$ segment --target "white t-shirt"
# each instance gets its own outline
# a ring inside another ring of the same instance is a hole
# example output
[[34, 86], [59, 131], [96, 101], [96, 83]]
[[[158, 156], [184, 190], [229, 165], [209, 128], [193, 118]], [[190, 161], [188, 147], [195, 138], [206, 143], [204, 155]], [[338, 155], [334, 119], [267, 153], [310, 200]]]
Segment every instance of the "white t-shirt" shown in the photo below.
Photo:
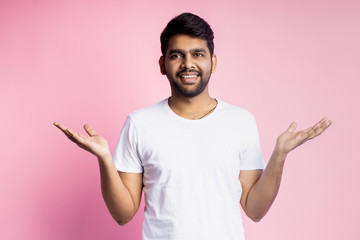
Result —
[[143, 240], [239, 240], [244, 239], [244, 234], [239, 203], [242, 191], [241, 185], [238, 178], [240, 170], [263, 169], [265, 164], [261, 153], [257, 128], [253, 115], [244, 109], [231, 105], [219, 100], [216, 109], [207, 117], [197, 120], [191, 120], [183, 118], [175, 114], [168, 105], [168, 98], [157, 103], [129, 114], [124, 125], [121, 135], [113, 156], [116, 167], [119, 171], [136, 173], [143, 173], [143, 179], [145, 198], [145, 217], [143, 225]]

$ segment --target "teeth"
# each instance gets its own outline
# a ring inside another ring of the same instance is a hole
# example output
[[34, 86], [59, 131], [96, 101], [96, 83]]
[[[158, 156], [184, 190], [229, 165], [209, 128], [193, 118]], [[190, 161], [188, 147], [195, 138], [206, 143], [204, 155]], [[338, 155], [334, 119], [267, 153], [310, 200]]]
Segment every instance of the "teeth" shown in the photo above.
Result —
[[182, 76], [182, 78], [194, 78], [198, 76], [196, 75], [186, 75]]

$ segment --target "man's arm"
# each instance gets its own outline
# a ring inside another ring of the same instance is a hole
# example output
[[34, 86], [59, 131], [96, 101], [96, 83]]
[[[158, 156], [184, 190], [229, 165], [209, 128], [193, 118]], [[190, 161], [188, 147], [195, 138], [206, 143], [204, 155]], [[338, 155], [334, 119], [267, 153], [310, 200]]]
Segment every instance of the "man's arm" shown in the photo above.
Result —
[[102, 195], [111, 215], [118, 224], [124, 225], [130, 221], [136, 213], [140, 204], [143, 185], [142, 178], [142, 173], [132, 173], [118, 172], [114, 164], [106, 139], [96, 134], [94, 130], [87, 124], [83, 125], [89, 136], [85, 136], [75, 132], [61, 124], [57, 122], [53, 124], [60, 129], [68, 138], [80, 147], [93, 154], [98, 158], [101, 180], [101, 185]]
[[105, 202], [110, 213], [114, 219], [118, 224], [122, 226], [129, 222], [133, 218], [137, 211], [139, 207], [141, 199], [143, 183], [143, 178], [142, 173], [129, 173], [117, 171], [112, 158], [110, 154], [109, 156], [104, 159], [99, 159], [99, 164], [101, 180], [101, 185], [102, 195]]
[[252, 170], [240, 171], [239, 178], [243, 190], [240, 202], [241, 205], [246, 214], [254, 221], [259, 221], [263, 218], [270, 208], [277, 195], [280, 185], [284, 165], [287, 154], [292, 150], [309, 140], [319, 135], [331, 125], [332, 121], [328, 121], [323, 119], [314, 126], [298, 132], [294, 132], [296, 128], [296, 123], [292, 123], [287, 130], [278, 137], [276, 145], [271, 157], [264, 171], [262, 170]]

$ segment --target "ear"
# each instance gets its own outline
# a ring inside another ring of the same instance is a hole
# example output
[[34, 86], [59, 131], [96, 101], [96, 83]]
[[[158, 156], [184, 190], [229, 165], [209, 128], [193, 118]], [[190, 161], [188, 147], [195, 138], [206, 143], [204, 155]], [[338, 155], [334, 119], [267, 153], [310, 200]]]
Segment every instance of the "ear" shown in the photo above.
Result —
[[165, 62], [164, 58], [162, 55], [159, 59], [158, 64], [159, 62], [160, 71], [162, 75], [166, 75]]
[[212, 60], [212, 73], [215, 72], [217, 63], [217, 57], [214, 53], [212, 56], [211, 62]]

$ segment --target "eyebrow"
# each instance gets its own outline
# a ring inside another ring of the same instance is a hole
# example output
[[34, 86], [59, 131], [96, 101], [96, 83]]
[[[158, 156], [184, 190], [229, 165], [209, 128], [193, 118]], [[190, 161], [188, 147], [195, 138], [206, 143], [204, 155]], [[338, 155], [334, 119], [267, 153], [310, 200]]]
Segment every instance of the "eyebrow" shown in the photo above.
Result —
[[[193, 48], [195, 49], [190, 49], [189, 53], [196, 53], [200, 52], [202, 53], [206, 53], [206, 50], [203, 48]], [[184, 50], [180, 49], [171, 49], [170, 51], [169, 49], [169, 54], [179, 53], [181, 54], [185, 54], [186, 52]]]

